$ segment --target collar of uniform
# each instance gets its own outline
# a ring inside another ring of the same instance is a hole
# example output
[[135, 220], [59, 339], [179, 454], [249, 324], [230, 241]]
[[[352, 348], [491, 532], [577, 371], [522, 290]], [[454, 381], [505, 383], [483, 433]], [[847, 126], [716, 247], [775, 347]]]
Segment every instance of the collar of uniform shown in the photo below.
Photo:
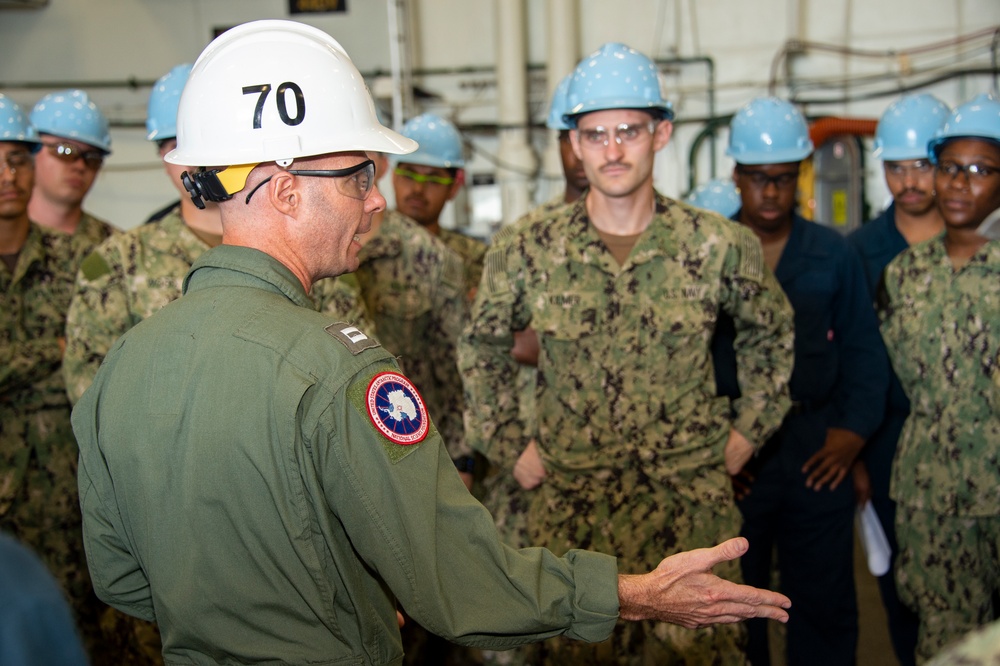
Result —
[[578, 254], [577, 258], [586, 263], [593, 263], [603, 266], [611, 273], [617, 273], [628, 266], [641, 264], [658, 257], [671, 257], [676, 256], [678, 249], [676, 234], [683, 231], [690, 222], [684, 215], [683, 210], [673, 201], [655, 191], [655, 211], [649, 226], [640, 236], [625, 265], [619, 268], [617, 264], [593, 227], [586, 209], [585, 197], [581, 197], [571, 207], [567, 239]]
[[945, 241], [946, 229], [927, 241], [913, 246], [909, 250], [915, 257], [926, 256], [932, 265], [940, 264], [945, 267], [948, 271], [957, 273], [972, 269], [975, 270], [984, 269], [989, 272], [1000, 273], [1000, 241], [994, 240], [986, 242], [958, 271], [954, 271], [951, 260], [948, 256]]
[[278, 260], [259, 250], [240, 246], [221, 245], [207, 251], [197, 259], [184, 279], [183, 292], [221, 286], [237, 286], [263, 289], [282, 294], [299, 306], [314, 309], [314, 304], [295, 275]]
[[34, 222], [30, 222], [28, 234], [19, 252], [13, 273], [11, 284], [18, 282], [29, 270], [32, 265], [37, 262], [43, 262], [45, 252], [44, 247], [46, 234], [54, 240], [58, 239], [53, 232], [45, 233], [41, 227]]
[[160, 252], [178, 255], [190, 265], [208, 249], [207, 245], [185, 224], [180, 214], [180, 208], [176, 207], [156, 222], [139, 227], [149, 245]]

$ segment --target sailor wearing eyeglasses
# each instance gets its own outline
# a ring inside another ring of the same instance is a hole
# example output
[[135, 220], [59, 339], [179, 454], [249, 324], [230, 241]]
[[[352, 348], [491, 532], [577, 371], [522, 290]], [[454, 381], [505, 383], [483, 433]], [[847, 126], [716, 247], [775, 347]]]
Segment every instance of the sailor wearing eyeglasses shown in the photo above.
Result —
[[[934, 167], [930, 159], [927, 145], [944, 123], [949, 113], [948, 107], [931, 94], [906, 95], [888, 106], [877, 125], [874, 143], [874, 156], [882, 160], [885, 182], [893, 198], [889, 206], [878, 216], [850, 234], [846, 239], [861, 257], [867, 283], [873, 303], [883, 271], [892, 259], [909, 247], [937, 235], [943, 228], [943, 220], [937, 205], [934, 186]], [[893, 563], [898, 554], [895, 532], [895, 504], [889, 496], [891, 469], [901, 429], [909, 411], [909, 402], [895, 373], [890, 371], [890, 386], [882, 423], [866, 444], [854, 470], [859, 502], [870, 499], [887, 537]], [[913, 665], [917, 631], [917, 616], [899, 600], [891, 565], [889, 572], [879, 577], [878, 582], [895, 654], [902, 666]]]
[[[859, 259], [836, 230], [801, 218], [795, 211], [800, 162], [814, 150], [805, 120], [794, 104], [772, 97], [753, 98], [732, 117], [728, 153], [736, 162], [733, 176], [743, 203], [732, 219], [761, 239], [764, 260], [777, 277], [795, 312], [795, 361], [790, 383], [792, 406], [781, 427], [733, 482], [744, 521], [741, 533], [758, 546], [740, 561], [747, 584], [769, 586], [775, 549], [781, 590], [798, 602], [787, 632], [787, 663], [851, 664], [855, 662], [858, 626], [853, 571], [854, 498], [851, 470], [856, 456], [881, 422], [888, 384], [888, 363]], [[719, 394], [739, 400], [747, 394], [737, 376], [732, 350], [740, 328], [722, 316], [714, 344]], [[770, 663], [766, 625], [750, 622], [749, 657], [754, 665]]]
[[887, 266], [878, 299], [881, 330], [894, 367], [912, 406], [901, 433], [892, 470], [891, 497], [897, 503], [896, 526], [900, 552], [896, 571], [901, 599], [919, 612], [916, 659], [919, 664], [966, 633], [998, 617], [992, 600], [1000, 590], [996, 558], [1000, 535], [1000, 307], [1000, 243], [976, 233], [986, 216], [1000, 207], [1000, 101], [985, 93], [957, 107], [928, 145], [939, 211], [945, 223], [943, 232], [904, 251]]
[[[518, 225], [487, 253], [486, 268], [459, 355], [466, 386], [467, 438], [503, 474], [512, 475], [529, 494], [526, 541], [564, 553], [573, 548], [593, 548], [618, 555], [620, 573], [644, 570], [668, 553], [708, 545], [740, 531], [727, 468], [737, 472], [780, 423], [788, 404], [786, 383], [791, 371], [792, 313], [751, 232], [713, 214], [664, 197], [653, 188], [653, 157], [671, 138], [673, 111], [661, 92], [655, 63], [625, 44], [609, 43], [579, 63], [569, 85], [566, 115], [573, 151], [582, 161], [590, 186], [585, 196], [548, 217]], [[558, 638], [528, 648], [525, 663], [565, 664], [700, 663], [745, 664], [742, 626], [718, 627], [710, 631], [620, 622], [611, 638], [593, 647]], [[727, 400], [716, 398], [709, 344], [719, 310], [729, 312], [740, 322], [739, 360], [745, 395], [732, 418]], [[518, 417], [518, 363], [510, 353], [514, 334], [530, 325], [539, 337], [535, 432]], [[738, 566], [732, 562], [714, 569], [723, 578], [740, 580]]]
[[392, 178], [397, 210], [417, 222], [463, 258], [466, 291], [469, 301], [473, 298], [481, 278], [486, 247], [484, 242], [457, 231], [440, 227], [440, 216], [446, 204], [456, 196], [464, 183], [464, 151], [461, 135], [450, 121], [434, 114], [423, 114], [407, 121], [402, 130], [403, 135], [418, 142], [420, 147], [413, 153], [394, 160]]
[[43, 147], [36, 159], [36, 181], [29, 207], [30, 215], [38, 224], [73, 236], [73, 243], [77, 254], [81, 260], [98, 244], [117, 230], [114, 226], [83, 210], [83, 203], [93, 185], [106, 157], [111, 154], [111, 138], [108, 119], [84, 90], [72, 89], [48, 93], [36, 103], [30, 115], [31, 122], [37, 130]]

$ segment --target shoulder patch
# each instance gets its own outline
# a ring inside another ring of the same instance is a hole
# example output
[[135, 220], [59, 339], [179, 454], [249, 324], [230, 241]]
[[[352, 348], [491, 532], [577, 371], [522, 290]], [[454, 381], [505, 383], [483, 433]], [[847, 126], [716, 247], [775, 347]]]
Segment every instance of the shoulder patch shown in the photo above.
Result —
[[324, 329], [329, 335], [343, 344], [352, 354], [357, 355], [368, 349], [379, 347], [380, 343], [363, 332], [356, 326], [347, 322], [336, 322], [325, 327]]
[[80, 263], [80, 269], [84, 277], [88, 280], [92, 281], [97, 279], [112, 272], [110, 267], [102, 256], [97, 252], [92, 252]]
[[758, 281], [762, 279], [764, 274], [764, 268], [763, 251], [759, 242], [756, 237], [749, 234], [740, 234], [740, 256], [739, 271], [742, 276]]
[[418, 391], [409, 380], [399, 373], [389, 371], [376, 374], [369, 383], [366, 396], [366, 405], [369, 417], [379, 432], [389, 441], [402, 446], [409, 446], [421, 442], [429, 432], [430, 421], [425, 405]]
[[482, 282], [487, 286], [487, 290], [490, 295], [497, 295], [509, 293], [511, 289], [507, 272], [507, 253], [509, 249], [507, 244], [494, 246], [491, 251], [487, 253], [485, 261], [485, 280]]

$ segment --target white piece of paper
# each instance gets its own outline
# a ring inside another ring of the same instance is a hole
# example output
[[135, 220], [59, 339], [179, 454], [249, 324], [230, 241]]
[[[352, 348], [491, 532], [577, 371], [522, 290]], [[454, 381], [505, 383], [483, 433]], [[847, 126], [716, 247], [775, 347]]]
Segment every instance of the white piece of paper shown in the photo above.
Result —
[[861, 543], [866, 555], [869, 570], [876, 578], [890, 572], [891, 550], [887, 538], [872, 504], [869, 500], [857, 513], [858, 531]]
[[992, 240], [1000, 240], [1000, 207], [988, 215], [981, 224], [977, 231], [979, 235]]

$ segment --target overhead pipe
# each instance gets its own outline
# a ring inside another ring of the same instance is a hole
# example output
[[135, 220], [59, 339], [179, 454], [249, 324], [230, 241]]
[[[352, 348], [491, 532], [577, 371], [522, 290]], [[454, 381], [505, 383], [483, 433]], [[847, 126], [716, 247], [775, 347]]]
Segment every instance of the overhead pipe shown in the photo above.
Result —
[[818, 119], [811, 124], [809, 130], [810, 138], [817, 149], [831, 138], [840, 135], [846, 135], [871, 137], [875, 135], [878, 119], [836, 117], [824, 117]]
[[[579, 13], [577, 0], [549, 0], [547, 7], [547, 30], [548, 38], [547, 51], [548, 61], [546, 82], [548, 94], [545, 99], [543, 118], [547, 116], [548, 107], [556, 87], [563, 77], [573, 71], [579, 59], [579, 34], [578, 23]], [[558, 135], [549, 131], [543, 158], [543, 186], [546, 190], [542, 197], [547, 200], [558, 194], [564, 181]]]
[[499, 140], [498, 157], [498, 182], [500, 186], [502, 220], [504, 224], [511, 223], [533, 207], [530, 187], [532, 180], [526, 175], [537, 171], [537, 161], [530, 145], [528, 129], [527, 73], [524, 0], [496, 0], [494, 4], [496, 15], [496, 48]]

